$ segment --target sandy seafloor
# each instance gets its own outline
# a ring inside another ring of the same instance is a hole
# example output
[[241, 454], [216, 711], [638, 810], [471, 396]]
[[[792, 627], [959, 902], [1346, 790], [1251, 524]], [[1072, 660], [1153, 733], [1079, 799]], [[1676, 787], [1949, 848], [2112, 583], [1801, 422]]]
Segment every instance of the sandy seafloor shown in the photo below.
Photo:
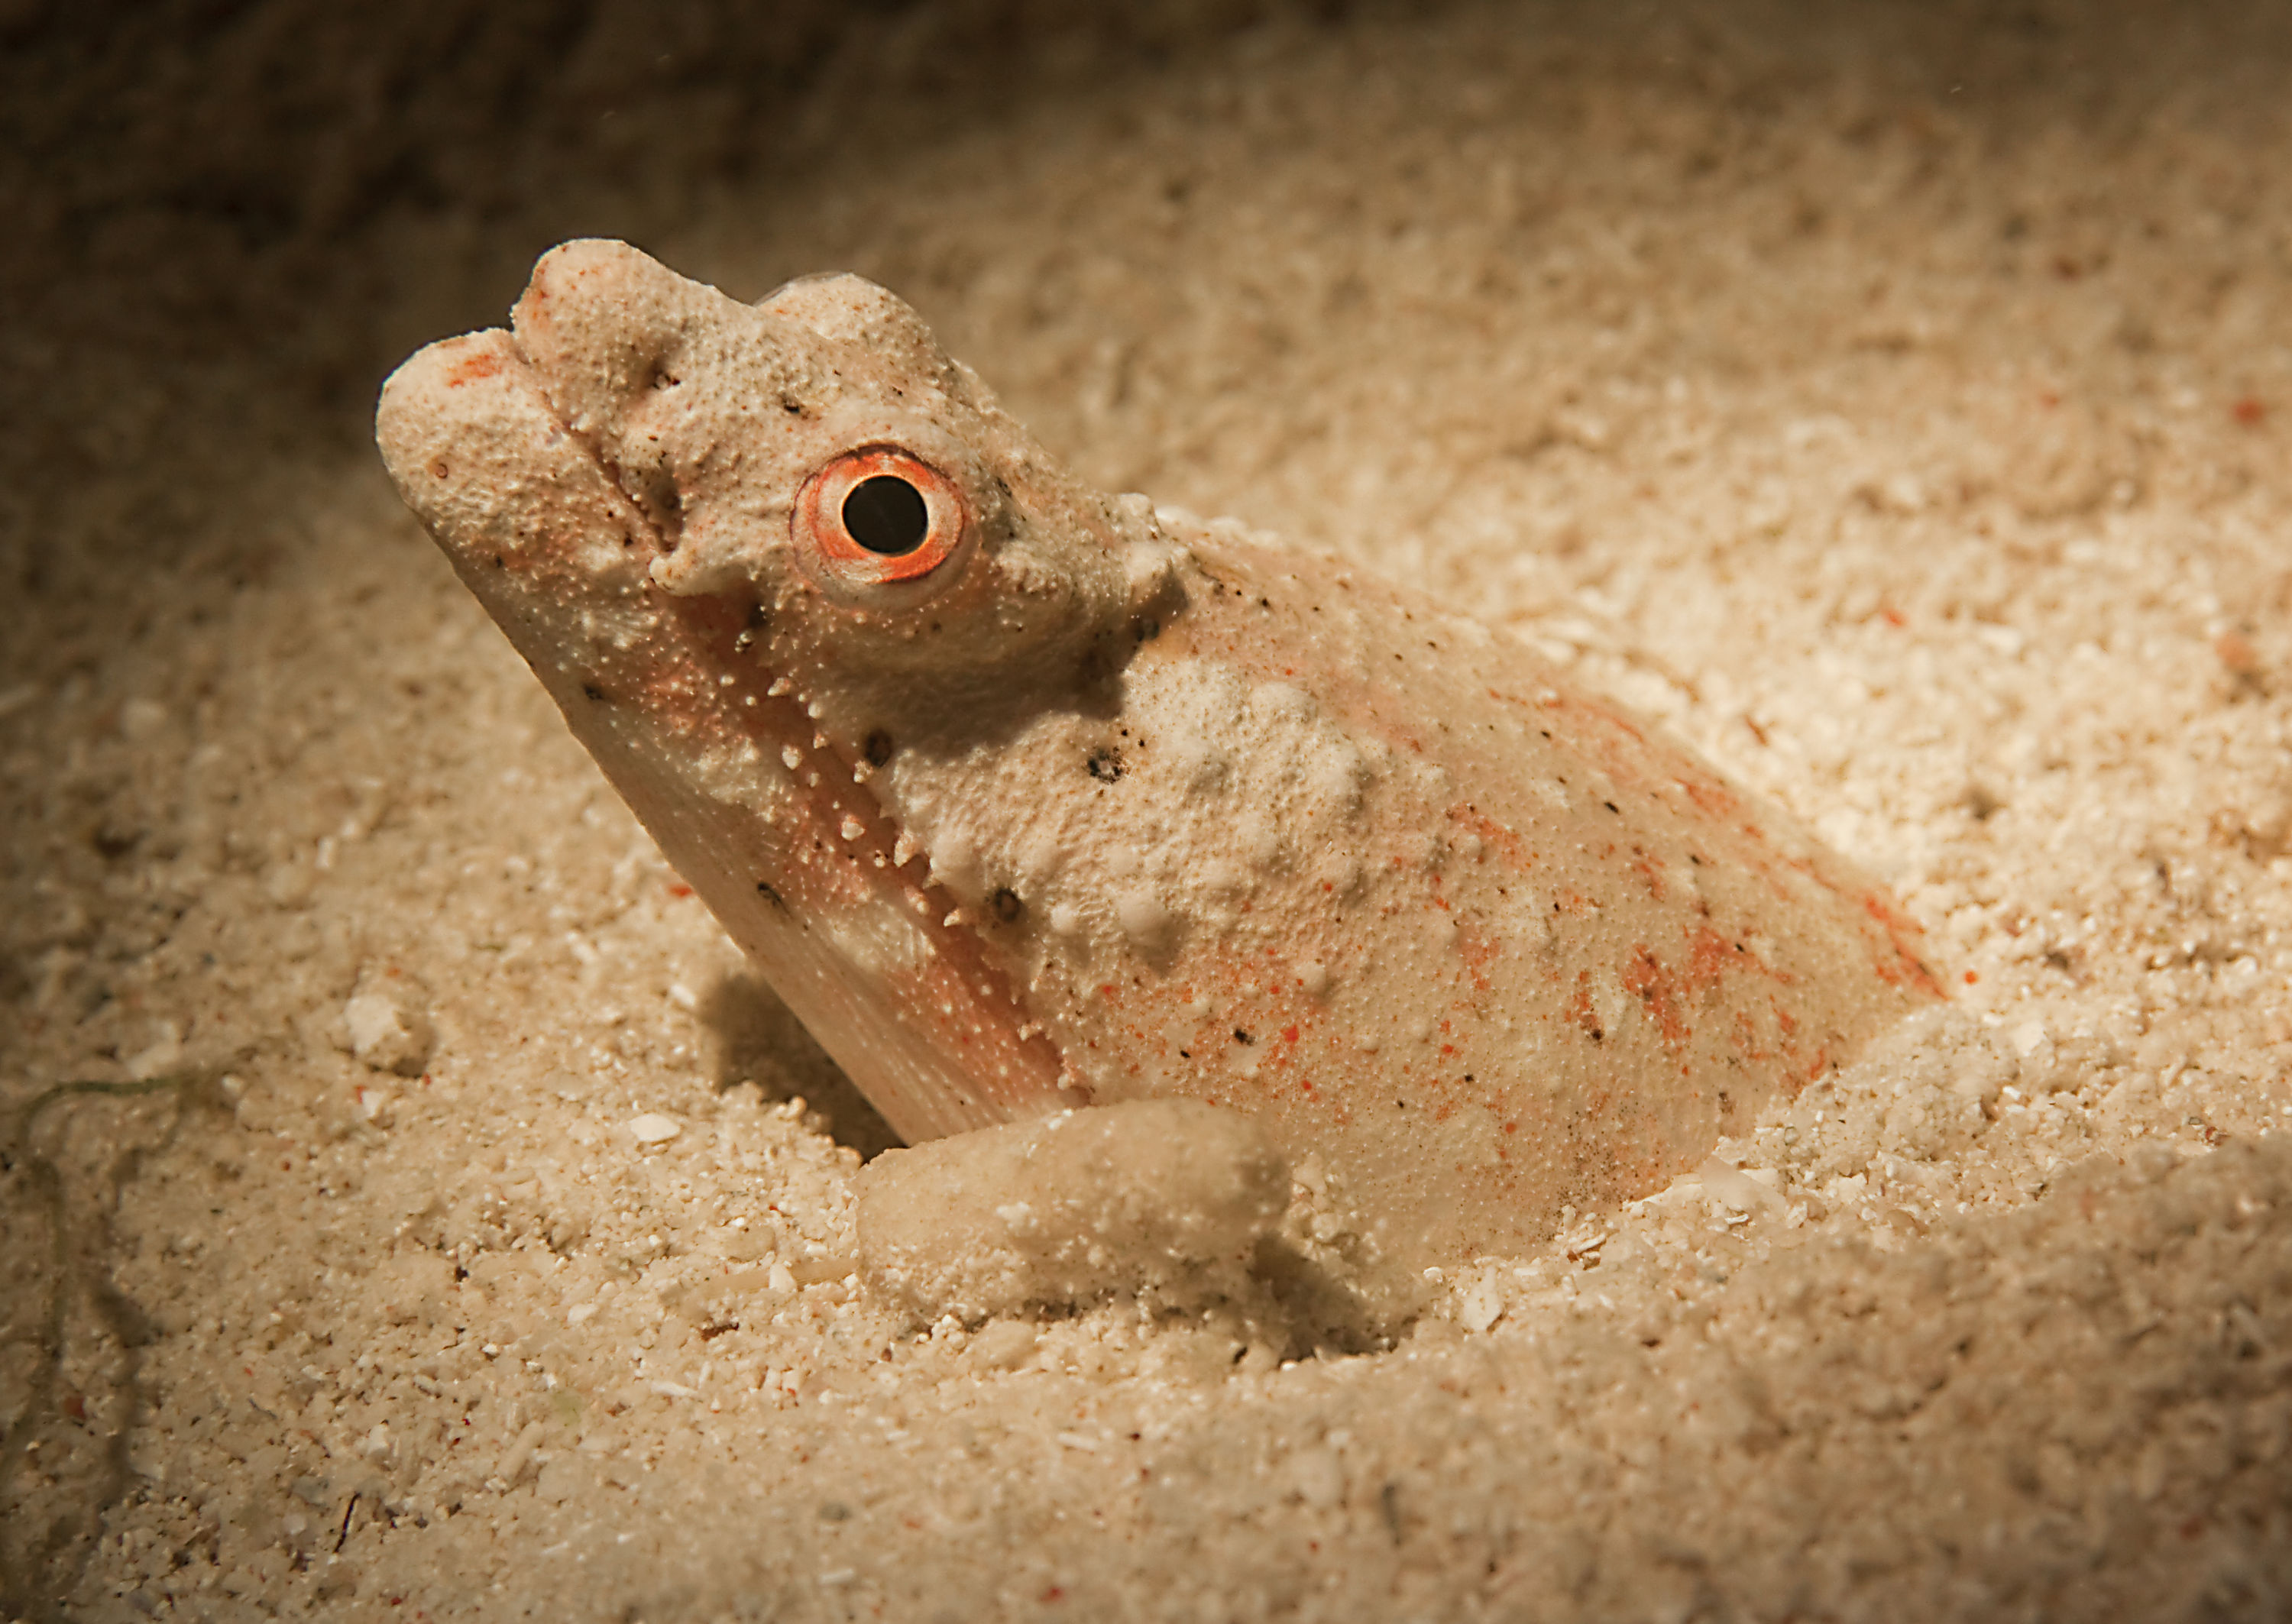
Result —
[[[1385, 11], [1172, 4], [1077, 23], [1050, 5], [686, 12], [416, 5], [365, 23], [278, 2], [85, 18], [69, 6], [1, 5], [0, 850], [1, 1612], [34, 1619], [2264, 1619], [2292, 1614], [2292, 20], [2280, 7], [1642, 5]], [[1044, 438], [1095, 481], [1325, 543], [1481, 609], [1662, 720], [1897, 887], [1953, 985], [1952, 1002], [1720, 1150], [1739, 1170], [1571, 1223], [1548, 1254], [1472, 1265], [1388, 1350], [1343, 1355], [1126, 1306], [920, 1330], [851, 1281], [850, 1180], [888, 1137], [686, 896], [391, 493], [364, 436], [379, 377], [418, 341], [499, 319], [540, 248], [610, 233], [747, 298], [801, 270], [849, 266], [903, 291]], [[404, 1075], [347, 1052], [346, 1006], [366, 995], [430, 1030]], [[647, 1112], [682, 1126], [650, 1151], [627, 1129]]]

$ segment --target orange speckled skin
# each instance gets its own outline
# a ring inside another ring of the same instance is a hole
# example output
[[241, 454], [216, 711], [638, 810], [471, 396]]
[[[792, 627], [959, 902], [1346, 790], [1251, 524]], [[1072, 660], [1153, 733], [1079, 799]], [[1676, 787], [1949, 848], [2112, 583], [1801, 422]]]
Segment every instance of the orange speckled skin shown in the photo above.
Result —
[[[1939, 989], [1911, 925], [1878, 888], [1684, 750], [1502, 635], [1337, 561], [1079, 486], [891, 296], [853, 277], [806, 279], [745, 307], [617, 245], [588, 243], [545, 257], [514, 326], [425, 350], [386, 389], [378, 431], [399, 486], [670, 856], [847, 1071], [910, 1138], [965, 1130], [1069, 1105], [1184, 1093], [1253, 1113], [1312, 1179], [1354, 1258], [1388, 1274], [1534, 1243], [1560, 1218], [1650, 1190]], [[943, 564], [881, 585], [842, 579], [797, 493], [834, 460], [887, 446], [921, 460], [963, 521]]]

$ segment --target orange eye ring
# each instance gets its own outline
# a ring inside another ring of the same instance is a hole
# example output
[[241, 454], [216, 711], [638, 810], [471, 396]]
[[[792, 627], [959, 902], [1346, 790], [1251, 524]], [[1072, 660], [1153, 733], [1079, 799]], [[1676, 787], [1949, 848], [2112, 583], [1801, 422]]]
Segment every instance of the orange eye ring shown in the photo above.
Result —
[[878, 445], [843, 453], [814, 473], [799, 492], [791, 523], [799, 558], [824, 591], [851, 602], [878, 599], [886, 589], [916, 588], [964, 551], [973, 527], [970, 504], [957, 482], [900, 447]]

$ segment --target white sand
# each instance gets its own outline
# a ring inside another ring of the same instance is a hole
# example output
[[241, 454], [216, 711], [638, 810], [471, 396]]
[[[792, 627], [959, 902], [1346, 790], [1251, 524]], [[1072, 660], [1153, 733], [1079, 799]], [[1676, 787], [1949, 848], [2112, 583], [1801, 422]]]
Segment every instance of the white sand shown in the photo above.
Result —
[[[1904, 5], [1809, 23], [1795, 7], [1486, 12], [1227, 30], [1224, 12], [1172, 6], [1108, 40], [926, 12], [816, 56], [824, 20], [660, 39], [620, 14], [565, 37], [513, 9], [472, 38], [421, 8], [371, 39], [278, 4], [174, 36], [0, 7], [16, 236], [0, 250], [0, 1609], [27, 1617], [1174, 1618], [2282, 1617], [2292, 1604], [2292, 27], [2186, 9], [1949, 24]], [[418, 340], [498, 319], [539, 247], [604, 230], [747, 297], [796, 271], [843, 265], [892, 285], [1093, 480], [1337, 546], [1505, 621], [1666, 722], [1897, 886], [1953, 974], [1955, 1002], [1629, 1213], [1581, 1216], [1553, 1254], [1460, 1270], [1433, 1314], [1390, 1352], [1302, 1358], [1227, 1322], [1147, 1323], [1127, 1308], [922, 1329], [851, 1284], [851, 1178], [884, 1130], [752, 982], [391, 494], [357, 421], [383, 371]], [[74, 1095], [18, 1115], [52, 1082], [145, 1079], [149, 1092]]]

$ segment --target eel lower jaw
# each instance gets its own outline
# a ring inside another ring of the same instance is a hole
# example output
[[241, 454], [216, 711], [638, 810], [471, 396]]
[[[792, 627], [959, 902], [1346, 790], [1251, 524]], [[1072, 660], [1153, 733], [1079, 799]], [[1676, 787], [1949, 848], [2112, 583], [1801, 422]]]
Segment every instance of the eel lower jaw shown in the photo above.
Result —
[[725, 872], [709, 885], [686, 872], [773, 981], [772, 967], [715, 899], [730, 892], [763, 896], [825, 951], [839, 954], [880, 1001], [884, 1022], [943, 1027], [947, 1048], [978, 1057], [965, 1096], [941, 1111], [905, 1106], [874, 1086], [866, 1053], [830, 1045], [837, 1058], [902, 1135], [911, 1140], [1090, 1103], [1090, 1093], [1029, 1007], [1025, 993], [979, 929], [979, 916], [932, 876], [931, 855], [884, 804], [876, 782], [882, 770], [822, 732], [816, 696], [758, 660], [756, 631], [745, 597], [675, 595], [655, 583], [645, 590], [690, 640], [705, 720], [665, 703], [656, 725], [686, 732], [690, 745], [730, 733], [754, 749], [748, 757], [793, 805], [790, 826], [775, 843], [786, 862], [750, 875]]
[[666, 590], [652, 567], [690, 545], [672, 536], [600, 451], [598, 436], [575, 431], [530, 361], [499, 334], [440, 346], [407, 363], [385, 398], [383, 430], [397, 475], [426, 504], [433, 535], [553, 696], [569, 726], [675, 867], [797, 1016], [902, 1136], [913, 1140], [1047, 1113], [1075, 1103], [1067, 1065], [987, 944], [971, 929], [852, 761], [820, 731], [811, 701], [759, 663], [747, 581], [709, 596]]

